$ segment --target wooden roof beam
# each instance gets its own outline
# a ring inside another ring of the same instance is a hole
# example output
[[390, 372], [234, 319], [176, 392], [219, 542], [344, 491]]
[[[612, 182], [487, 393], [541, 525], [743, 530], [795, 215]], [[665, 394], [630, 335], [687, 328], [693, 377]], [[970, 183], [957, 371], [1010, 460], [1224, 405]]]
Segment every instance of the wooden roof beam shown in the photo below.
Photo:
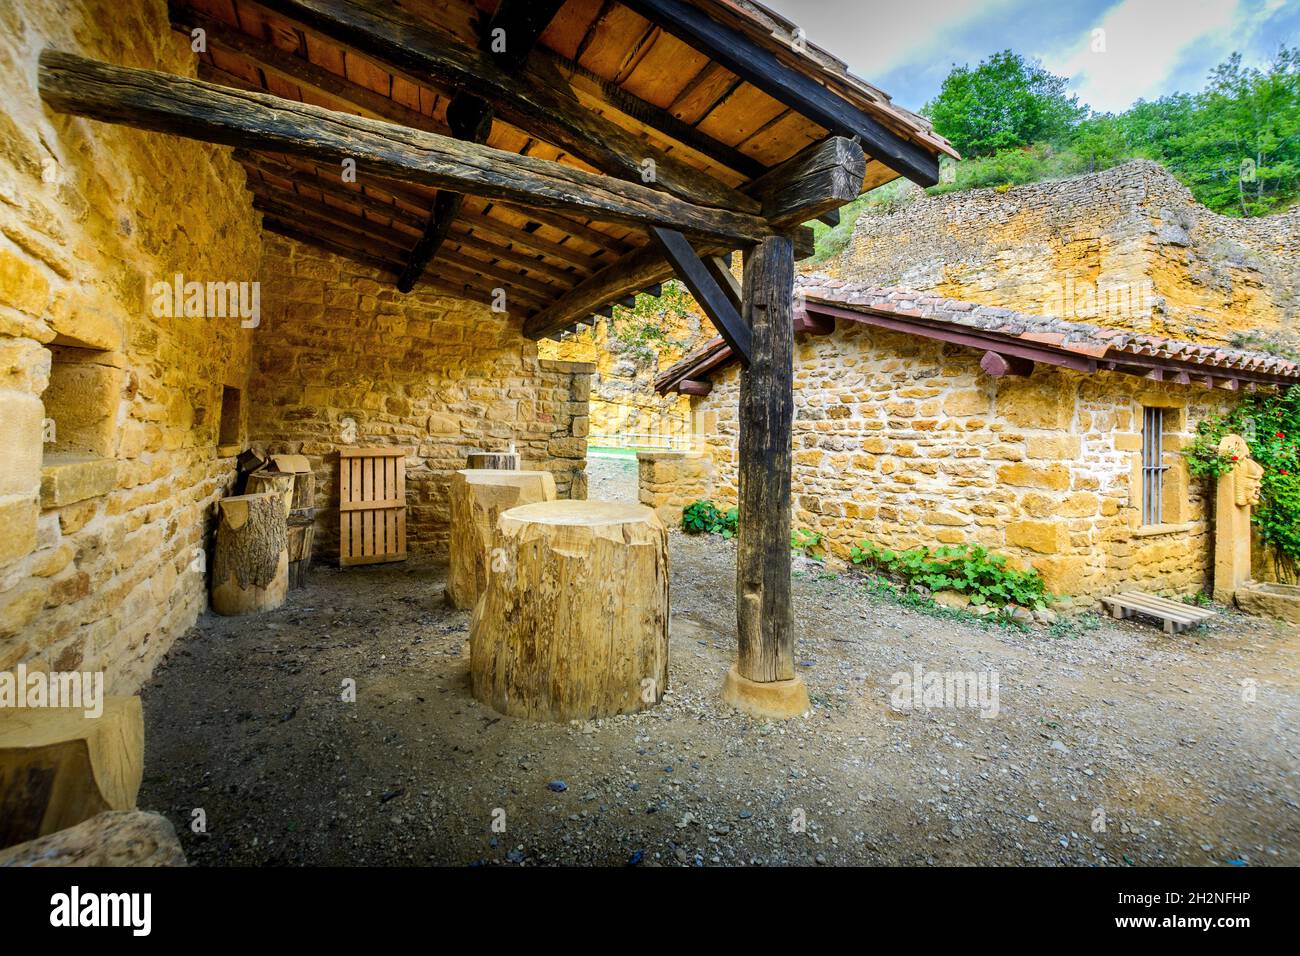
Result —
[[661, 226], [708, 240], [744, 245], [775, 233], [763, 219], [741, 212], [697, 206], [658, 190], [552, 162], [263, 94], [239, 91], [164, 73], [118, 67], [47, 48], [40, 56], [39, 81], [42, 98], [53, 110], [233, 146], [290, 153], [330, 161], [351, 158], [377, 175], [530, 205], [546, 206], [593, 218], [630, 223], [642, 228]]
[[[208, 15], [196, 11], [175, 0], [169, 0], [169, 12], [172, 28], [187, 35], [196, 28], [205, 31], [208, 46], [241, 56], [267, 73], [351, 107], [363, 115], [443, 135], [451, 134], [448, 126], [432, 117], [407, 107], [387, 97], [271, 44], [257, 39]], [[226, 73], [214, 64], [208, 68], [218, 73]]]
[[432, 78], [487, 101], [501, 118], [520, 129], [570, 151], [603, 172], [642, 184], [651, 159], [655, 184], [663, 190], [698, 205], [751, 213], [758, 212], [758, 204], [720, 181], [658, 149], [553, 88], [551, 80], [526, 67], [517, 74], [503, 69], [488, 55], [465, 46], [453, 37], [393, 5], [369, 0], [258, 0], [259, 5], [362, 53], [418, 83], [421, 77]]
[[744, 191], [762, 201], [764, 217], [776, 227], [792, 227], [818, 218], [857, 198], [861, 192], [866, 173], [866, 158], [861, 146], [852, 140], [837, 136], [832, 136], [807, 148], [747, 186]]
[[751, 355], [751, 331], [743, 320], [735, 302], [702, 261], [685, 237], [673, 230], [655, 228], [651, 234], [671, 264], [677, 276], [686, 286], [720, 334], [745, 366], [749, 367]]
[[930, 186], [938, 183], [939, 167], [938, 158], [923, 148], [895, 133], [812, 78], [787, 66], [773, 53], [711, 18], [702, 10], [683, 0], [621, 0], [625, 5], [782, 103], [838, 135], [859, 138], [865, 151], [883, 164], [923, 186]]

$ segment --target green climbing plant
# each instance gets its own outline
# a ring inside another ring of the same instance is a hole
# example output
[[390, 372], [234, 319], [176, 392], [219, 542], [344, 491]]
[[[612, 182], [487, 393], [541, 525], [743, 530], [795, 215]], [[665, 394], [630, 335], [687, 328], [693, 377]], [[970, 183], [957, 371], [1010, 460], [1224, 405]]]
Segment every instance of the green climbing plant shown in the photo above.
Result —
[[1253, 509], [1252, 520], [1262, 542], [1273, 551], [1280, 577], [1294, 581], [1300, 568], [1300, 386], [1292, 386], [1284, 391], [1248, 394], [1238, 406], [1226, 414], [1200, 421], [1194, 441], [1184, 452], [1192, 474], [1212, 483], [1233, 467], [1234, 458], [1219, 454], [1219, 444], [1227, 434], [1239, 434], [1246, 441], [1252, 457], [1263, 469], [1259, 504]]

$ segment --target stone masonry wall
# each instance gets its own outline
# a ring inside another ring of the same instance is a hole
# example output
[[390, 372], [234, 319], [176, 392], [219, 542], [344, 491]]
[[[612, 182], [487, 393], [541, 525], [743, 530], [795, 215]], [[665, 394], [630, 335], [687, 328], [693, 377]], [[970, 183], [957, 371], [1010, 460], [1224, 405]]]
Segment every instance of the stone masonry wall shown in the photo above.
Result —
[[[839, 321], [833, 335], [798, 339], [796, 353], [793, 498], [793, 526], [821, 532], [832, 562], [844, 562], [852, 545], [863, 539], [894, 548], [974, 542], [1041, 570], [1054, 593], [1087, 597], [1121, 584], [1163, 592], [1192, 593], [1205, 587], [1212, 560], [1207, 508], [1199, 483], [1190, 482], [1179, 451], [1190, 439], [1198, 420], [1223, 407], [1225, 393], [1192, 387], [1162, 386], [1116, 372], [1089, 376], [1040, 366], [1030, 378], [990, 378], [979, 369], [977, 351]], [[716, 376], [710, 396], [693, 401], [707, 427], [705, 446], [715, 468], [711, 497], [721, 506], [735, 505], [738, 373], [734, 365]], [[1165, 524], [1139, 528], [1142, 406], [1166, 406], [1165, 461], [1168, 465]]]
[[0, 668], [104, 669], [109, 692], [133, 693], [177, 635], [190, 626], [207, 602], [200, 560], [212, 504], [233, 476], [232, 460], [218, 457], [216, 441], [224, 386], [246, 390], [250, 335], [235, 318], [155, 318], [150, 288], [180, 272], [187, 281], [255, 281], [261, 245], [258, 223], [229, 150], [50, 113], [36, 91], [37, 55], [47, 45], [118, 64], [194, 75], [194, 58], [183, 39], [170, 31], [164, 0], [127, 4], [87, 0], [54, 3], [20, 0], [0, 4], [0, 83], [5, 99], [0, 131]]
[[449, 534], [447, 497], [451, 473], [465, 467], [465, 454], [475, 449], [504, 450], [514, 442], [524, 467], [551, 470], [560, 496], [584, 498], [590, 364], [538, 359], [537, 345], [519, 335], [518, 319], [493, 313], [484, 305], [429, 292], [398, 293], [391, 278], [348, 260], [269, 234], [265, 238], [264, 291], [270, 303], [255, 337], [250, 428], [253, 439], [270, 451], [306, 454], [315, 468], [318, 515], [314, 557], [330, 560], [338, 555], [338, 450], [340, 445], [407, 445], [408, 547], [414, 553], [445, 553]]
[[918, 198], [889, 215], [861, 217], [847, 251], [837, 260], [816, 266], [845, 279], [891, 285], [1030, 312], [1210, 342], [1300, 344], [1296, 315], [1300, 307], [1300, 207], [1272, 217], [1242, 220], [1218, 215], [1199, 205], [1173, 175], [1154, 162], [1137, 161], [1091, 175], [1000, 189], [984, 189]]
[[614, 333], [615, 322], [606, 318], [558, 342], [544, 340], [539, 343], [540, 354], [546, 357], [594, 364], [590, 409], [591, 443], [623, 446], [684, 447], [691, 444], [690, 402], [678, 394], [660, 395], [653, 388], [653, 378], [701, 342], [716, 334], [710, 322], [693, 309], [688, 315], [665, 314], [664, 338], [643, 350], [632, 348]]

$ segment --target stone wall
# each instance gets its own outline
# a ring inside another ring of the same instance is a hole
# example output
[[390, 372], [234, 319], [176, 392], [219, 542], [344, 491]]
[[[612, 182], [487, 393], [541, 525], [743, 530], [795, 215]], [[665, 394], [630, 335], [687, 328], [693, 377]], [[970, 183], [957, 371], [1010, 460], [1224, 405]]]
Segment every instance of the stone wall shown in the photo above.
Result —
[[654, 377], [700, 343], [716, 334], [710, 322], [693, 307], [684, 315], [665, 309], [662, 313], [664, 339], [656, 339], [640, 347], [618, 338], [616, 321], [606, 318], [558, 342], [544, 340], [539, 344], [540, 354], [548, 357], [594, 364], [590, 409], [591, 442], [596, 445], [667, 447], [689, 447], [693, 432], [688, 398], [677, 394], [659, 395], [653, 388]]
[[849, 280], [891, 285], [1030, 312], [1210, 342], [1300, 344], [1295, 318], [1300, 305], [1300, 207], [1268, 218], [1238, 219], [1221, 216], [1199, 205], [1173, 175], [1156, 163], [1140, 160], [1092, 175], [1000, 189], [983, 189], [915, 198], [890, 215], [863, 215], [843, 256], [816, 267]]
[[708, 499], [713, 492], [714, 474], [712, 457], [699, 451], [642, 451], [637, 453], [638, 467], [638, 499], [641, 504], [654, 508], [664, 522], [671, 527], [680, 526], [683, 508], [698, 500]]
[[[1189, 442], [1198, 420], [1225, 407], [1225, 392], [1163, 385], [1112, 372], [1090, 376], [1039, 366], [1030, 378], [990, 378], [979, 369], [980, 352], [840, 320], [834, 335], [799, 338], [796, 350], [793, 498], [792, 526], [821, 532], [832, 563], [844, 563], [853, 544], [863, 539], [894, 548], [979, 543], [1044, 572], [1050, 591], [1071, 596], [1095, 596], [1119, 585], [1191, 594], [1205, 587], [1212, 560], [1207, 506], [1199, 483], [1189, 481], [1185, 461], [1175, 453]], [[715, 467], [711, 496], [720, 507], [735, 505], [738, 377], [735, 365], [716, 375], [710, 396], [695, 400], [698, 414], [710, 423], [704, 446]], [[1139, 528], [1142, 406], [1166, 406], [1166, 516], [1161, 526]]]
[[318, 514], [315, 557], [338, 557], [338, 449], [341, 444], [407, 446], [408, 546], [413, 553], [445, 552], [449, 535], [448, 494], [451, 473], [465, 466], [465, 454], [475, 449], [504, 450], [514, 442], [524, 468], [544, 468], [553, 472], [559, 497], [585, 497], [587, 402], [592, 365], [539, 359], [536, 345], [519, 335], [519, 319], [493, 313], [484, 305], [429, 292], [398, 293], [391, 279], [356, 263], [270, 234], [265, 238], [264, 291], [269, 304], [255, 337], [250, 428], [253, 439], [270, 451], [307, 454], [316, 472]]
[[226, 149], [50, 113], [36, 91], [37, 55], [46, 45], [124, 65], [194, 75], [194, 58], [184, 40], [170, 30], [164, 0], [127, 4], [85, 0], [0, 4], [0, 82], [5, 98], [0, 130], [0, 670], [19, 664], [63, 670], [104, 668], [110, 692], [133, 692], [176, 636], [190, 626], [207, 602], [201, 556], [211, 506], [233, 475], [232, 462], [216, 452], [224, 387], [246, 391], [250, 335], [237, 318], [156, 317], [152, 284], [182, 274], [186, 281], [255, 281], [262, 239], [239, 170]]

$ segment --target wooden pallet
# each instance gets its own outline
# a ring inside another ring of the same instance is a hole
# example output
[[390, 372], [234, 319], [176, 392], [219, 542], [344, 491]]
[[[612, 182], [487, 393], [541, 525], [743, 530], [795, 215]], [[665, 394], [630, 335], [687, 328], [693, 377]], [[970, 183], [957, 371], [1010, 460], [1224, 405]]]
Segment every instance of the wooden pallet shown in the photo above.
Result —
[[407, 554], [406, 533], [405, 462], [409, 449], [400, 447], [341, 448], [340, 456], [340, 566], [346, 566], [406, 560]]
[[1117, 619], [1129, 618], [1135, 613], [1162, 620], [1165, 633], [1171, 634], [1178, 633], [1199, 625], [1216, 614], [1212, 611], [1143, 592], [1130, 591], [1100, 599], [1108, 607], [1112, 616]]

